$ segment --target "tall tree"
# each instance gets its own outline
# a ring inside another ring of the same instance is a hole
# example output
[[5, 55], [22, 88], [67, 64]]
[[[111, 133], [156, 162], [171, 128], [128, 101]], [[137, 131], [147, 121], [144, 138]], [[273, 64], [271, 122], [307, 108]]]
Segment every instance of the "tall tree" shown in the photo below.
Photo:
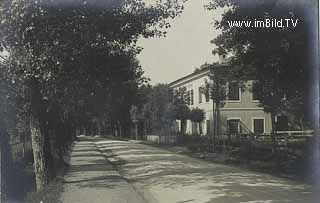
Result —
[[86, 115], [96, 114], [93, 105], [97, 99], [100, 103], [104, 99], [109, 102], [111, 90], [106, 94], [100, 94], [99, 90], [104, 89], [110, 90], [116, 84], [129, 81], [131, 79], [120, 77], [124, 72], [126, 77], [134, 72], [128, 67], [128, 63], [139, 50], [135, 43], [140, 36], [149, 37], [165, 33], [162, 29], [168, 26], [166, 19], [175, 17], [180, 12], [182, 8], [178, 1], [167, 0], [148, 5], [141, 0], [101, 1], [88, 2], [84, 1], [73, 1], [69, 2], [61, 1], [24, 1], [20, 0], [16, 1], [6, 0], [1, 3], [1, 47], [9, 52], [9, 63], [3, 71], [6, 78], [13, 81], [20, 81], [28, 89], [30, 112], [30, 125], [34, 155], [37, 190], [42, 190], [49, 181], [48, 162], [51, 150], [49, 143], [52, 138], [48, 132], [48, 118], [54, 114], [48, 115], [55, 110], [59, 122], [54, 122], [65, 126], [61, 129], [71, 129], [63, 133], [69, 141], [75, 125], [75, 116], [79, 116], [78, 109], [85, 108]]
[[213, 148], [215, 148], [216, 140], [216, 139], [220, 132], [220, 108], [224, 107], [226, 96], [227, 96], [226, 85], [226, 81], [231, 78], [230, 77], [228, 73], [227, 75], [229, 67], [227, 66], [223, 66], [216, 64], [208, 65], [210, 64], [205, 64], [201, 67], [204, 68], [208, 67], [210, 71], [209, 74], [210, 82], [205, 83], [205, 92], [206, 96], [210, 97], [213, 102], [212, 105], [213, 125], [212, 136], [212, 140]]

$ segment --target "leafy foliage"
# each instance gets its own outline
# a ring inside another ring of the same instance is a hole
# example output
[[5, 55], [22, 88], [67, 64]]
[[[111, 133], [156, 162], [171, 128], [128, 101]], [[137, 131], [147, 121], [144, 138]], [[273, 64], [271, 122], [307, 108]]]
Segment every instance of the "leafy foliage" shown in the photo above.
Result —
[[150, 86], [146, 86], [142, 87], [142, 91], [145, 90], [144, 95], [145, 99], [145, 103], [141, 106], [142, 116], [146, 123], [146, 126], [149, 132], [158, 132], [164, 128], [171, 127], [175, 117], [173, 108], [172, 97], [169, 87], [165, 84], [159, 84], [152, 87]]
[[[130, 119], [129, 112], [132, 104], [136, 102], [137, 89], [147, 80], [143, 76], [143, 72], [136, 57], [141, 49], [135, 43], [140, 36], [146, 37], [163, 36], [168, 25], [167, 18], [173, 18], [181, 12], [183, 8], [179, 0], [163, 0], [147, 5], [143, 0], [97, 1], [52, 1], [42, 0], [38, 1], [6, 0], [1, 2], [0, 17], [0, 48], [9, 55], [5, 57], [2, 56], [1, 79], [8, 82], [12, 88], [10, 91], [12, 103], [16, 110], [21, 108], [26, 120], [39, 120], [39, 139], [45, 141], [37, 143], [34, 139], [35, 146], [44, 151], [45, 161], [35, 159], [35, 162], [49, 162], [39, 164], [45, 166], [44, 170], [51, 169], [53, 174], [55, 170], [51, 165], [57, 155], [61, 161], [64, 148], [70, 143], [75, 134], [75, 129], [84, 128], [91, 134], [102, 126], [122, 129], [126, 126], [130, 126]], [[36, 172], [36, 176], [45, 177], [45, 175]]]
[[[211, 41], [216, 47], [214, 53], [221, 55], [232, 55], [233, 74], [241, 80], [256, 79], [260, 85], [260, 99], [266, 110], [279, 113], [281, 108], [286, 107], [286, 103], [293, 102], [297, 108], [293, 109], [297, 117], [308, 113], [307, 107], [309, 102], [310, 96], [309, 87], [313, 85], [311, 81], [313, 70], [312, 54], [314, 49], [315, 29], [315, 11], [313, 5], [313, 1], [302, 2], [294, 1], [271, 0], [265, 1], [247, 1], [229, 0], [225, 1], [217, 0], [212, 0], [208, 7], [209, 11], [219, 7], [229, 8], [224, 13], [221, 21], [216, 21], [214, 26], [223, 32], [215, 39]], [[288, 19], [299, 20], [296, 27], [292, 26], [279, 28], [272, 27], [266, 28], [256, 27], [252, 26], [248, 28], [244, 26], [240, 27], [230, 27], [228, 22], [245, 20], [253, 22], [267, 19]]]
[[194, 110], [193, 108], [190, 112], [190, 120], [197, 123], [201, 123], [205, 118], [205, 113], [202, 109], [196, 108]]
[[188, 97], [186, 93], [186, 89], [181, 89], [175, 92], [174, 93], [174, 100], [173, 100], [175, 108], [174, 110], [175, 114], [175, 117], [180, 120], [187, 120], [189, 117], [190, 119], [190, 110], [188, 106], [187, 105], [187, 101]]

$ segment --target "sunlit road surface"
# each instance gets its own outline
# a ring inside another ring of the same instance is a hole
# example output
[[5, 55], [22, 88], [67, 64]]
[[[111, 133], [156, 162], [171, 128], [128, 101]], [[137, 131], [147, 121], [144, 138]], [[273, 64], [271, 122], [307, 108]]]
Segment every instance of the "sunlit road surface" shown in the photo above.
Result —
[[60, 198], [60, 202], [65, 203], [145, 203], [141, 196], [135, 191], [131, 184], [128, 183], [110, 163], [106, 160], [104, 155], [97, 148], [93, 138], [87, 137], [81, 137], [79, 141], [74, 143], [70, 157], [69, 165], [70, 165], [68, 172], [64, 177], [63, 186], [63, 191]]
[[173, 153], [166, 150], [130, 141], [99, 140], [95, 142], [100, 151], [106, 156], [108, 160], [116, 166], [122, 175], [148, 203], [231, 203], [235, 202], [248, 203], [276, 203], [292, 202], [303, 203], [312, 202], [316, 203], [320, 202], [319, 193], [316, 193], [311, 186], [264, 174], [228, 166], [210, 163], [183, 155]]

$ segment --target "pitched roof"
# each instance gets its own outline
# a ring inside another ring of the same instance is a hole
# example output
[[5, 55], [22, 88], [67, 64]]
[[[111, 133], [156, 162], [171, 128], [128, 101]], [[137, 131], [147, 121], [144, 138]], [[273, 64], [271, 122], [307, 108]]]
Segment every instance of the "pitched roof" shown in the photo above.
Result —
[[199, 75], [208, 71], [209, 71], [214, 68], [215, 69], [219, 68], [226, 67], [229, 65], [227, 64], [213, 64], [209, 65], [205, 67], [195, 71], [192, 73], [178, 79], [170, 83], [169, 82], [169, 86], [171, 86], [179, 82], [192, 77], [198, 75]]

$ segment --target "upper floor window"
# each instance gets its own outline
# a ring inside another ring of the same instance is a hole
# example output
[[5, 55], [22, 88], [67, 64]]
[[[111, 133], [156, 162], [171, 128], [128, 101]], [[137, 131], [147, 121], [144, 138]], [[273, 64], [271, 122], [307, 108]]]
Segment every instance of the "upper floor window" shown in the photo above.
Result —
[[190, 90], [186, 92], [187, 97], [186, 101], [187, 105], [193, 105], [194, 103], [194, 94], [193, 90]]
[[199, 93], [199, 104], [202, 103], [202, 87], [199, 87], [198, 91], [199, 91], [198, 95]]
[[229, 82], [228, 100], [230, 100], [239, 101], [240, 99], [240, 87], [238, 82]]
[[210, 97], [209, 94], [209, 90], [207, 88], [205, 91], [205, 98], [206, 102], [209, 102]]
[[190, 90], [190, 105], [193, 105], [194, 103], [194, 91], [192, 90]]
[[191, 98], [190, 91], [187, 91], [186, 94], [186, 101], [187, 105], [190, 105], [191, 103]]

